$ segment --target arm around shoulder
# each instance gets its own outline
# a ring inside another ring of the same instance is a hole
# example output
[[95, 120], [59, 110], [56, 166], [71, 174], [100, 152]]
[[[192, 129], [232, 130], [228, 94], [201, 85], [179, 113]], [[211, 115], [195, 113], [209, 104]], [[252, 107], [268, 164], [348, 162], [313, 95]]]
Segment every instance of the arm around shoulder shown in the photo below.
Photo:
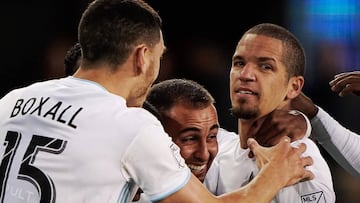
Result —
[[173, 194], [160, 201], [162, 203], [177, 203], [184, 202], [189, 203], [196, 202], [217, 203], [248, 202], [267, 203], [271, 201], [279, 190], [284, 187], [305, 179], [313, 179], [313, 174], [304, 167], [312, 164], [312, 159], [309, 157], [301, 157], [301, 155], [306, 149], [306, 145], [301, 145], [297, 148], [291, 147], [289, 138], [285, 137], [277, 145], [268, 148], [260, 146], [254, 139], [249, 139], [248, 145], [254, 154], [260, 169], [259, 173], [249, 184], [234, 191], [220, 196], [215, 196], [208, 191], [204, 186], [196, 177], [192, 175], [188, 183], [184, 187]]

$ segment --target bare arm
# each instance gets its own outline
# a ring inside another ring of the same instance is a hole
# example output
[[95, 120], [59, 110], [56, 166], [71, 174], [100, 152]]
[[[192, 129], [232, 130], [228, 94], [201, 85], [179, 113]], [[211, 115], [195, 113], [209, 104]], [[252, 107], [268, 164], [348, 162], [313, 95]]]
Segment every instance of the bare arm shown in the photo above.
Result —
[[346, 72], [335, 75], [333, 80], [329, 82], [332, 91], [337, 92], [339, 96], [343, 97], [347, 94], [353, 94], [359, 96], [360, 96], [360, 71], [354, 71], [350, 72]]
[[183, 202], [190, 203], [197, 202], [215, 203], [219, 202], [223, 203], [232, 202], [249, 202], [266, 203], [270, 202], [281, 188], [295, 183], [304, 179], [312, 179], [314, 175], [303, 167], [313, 164], [311, 157], [305, 157], [301, 158], [301, 154], [305, 151], [306, 147], [305, 145], [301, 145], [297, 148], [290, 147], [290, 138], [284, 137], [276, 146], [268, 148], [260, 146], [255, 140], [250, 138], [248, 144], [255, 156], [260, 170], [259, 174], [247, 185], [235, 191], [217, 197], [211, 194], [199, 181], [196, 177], [192, 176], [189, 182], [182, 189], [159, 202], [164, 203], [178, 203]]
[[260, 127], [256, 126], [258, 123], [254, 123], [250, 132], [250, 137], [254, 137], [261, 145], [266, 146], [272, 146], [278, 143], [283, 136], [288, 136], [293, 141], [303, 138], [306, 133], [310, 135], [311, 129], [310, 121], [308, 120], [306, 121], [307, 118], [299, 113], [295, 113], [293, 111], [278, 109], [272, 112], [262, 119], [258, 125], [262, 125]]
[[[352, 71], [354, 72], [349, 72], [341, 73], [337, 75], [335, 75], [333, 80], [329, 82], [332, 91], [337, 92], [338, 92], [339, 96], [343, 96], [347, 94], [352, 94], [360, 96], [360, 71]], [[309, 119], [313, 119], [319, 111], [318, 107], [314, 104], [312, 100], [303, 93], [300, 94], [295, 98], [291, 100], [290, 108], [298, 110], [304, 113]]]
[[318, 108], [309, 97], [307, 97], [302, 91], [297, 97], [291, 100], [291, 108], [294, 109], [298, 110], [304, 113], [309, 119], [313, 119], [316, 115], [317, 114], [319, 109]]

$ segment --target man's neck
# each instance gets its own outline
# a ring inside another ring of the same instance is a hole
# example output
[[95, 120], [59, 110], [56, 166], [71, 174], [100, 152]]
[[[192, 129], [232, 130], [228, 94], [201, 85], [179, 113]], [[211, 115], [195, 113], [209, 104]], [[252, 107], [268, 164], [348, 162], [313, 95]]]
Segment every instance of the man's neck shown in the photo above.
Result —
[[240, 138], [241, 148], [245, 149], [246, 147], [247, 149], [247, 140], [249, 137], [249, 131], [251, 127], [254, 120], [252, 120], [238, 119], [238, 130]]
[[261, 125], [265, 118], [265, 116], [260, 118], [247, 120], [245, 119], [238, 119], [238, 130], [240, 138], [241, 146], [244, 149], [248, 148], [247, 145], [247, 139], [255, 136], [254, 133], [250, 133], [254, 131], [256, 132]]
[[132, 77], [127, 77], [126, 73], [123, 73], [123, 71], [119, 71], [113, 72], [110, 68], [104, 67], [93, 69], [83, 69], [80, 67], [76, 73], [72, 76], [79, 78], [93, 81], [99, 84], [105, 88], [108, 91], [114, 94], [118, 95], [122, 97], [126, 100], [128, 100], [131, 88], [133, 88], [133, 84], [131, 78]]

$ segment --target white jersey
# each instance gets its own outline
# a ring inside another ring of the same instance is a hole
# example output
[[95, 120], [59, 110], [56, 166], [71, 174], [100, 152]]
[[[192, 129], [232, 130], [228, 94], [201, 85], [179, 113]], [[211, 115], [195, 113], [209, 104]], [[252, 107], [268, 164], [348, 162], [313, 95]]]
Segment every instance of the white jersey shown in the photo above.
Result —
[[[219, 146], [219, 151], [214, 161], [218, 168], [218, 174], [214, 173], [206, 176], [205, 182], [207, 186], [214, 194], [218, 195], [235, 190], [249, 183], [258, 173], [258, 169], [255, 160], [248, 157], [249, 149], [242, 149], [240, 146], [240, 139], [235, 140], [230, 140]], [[308, 146], [303, 156], [310, 156], [313, 158], [314, 164], [307, 168], [314, 173], [315, 177], [313, 180], [301, 182], [291, 186], [281, 189], [272, 201], [274, 203], [304, 203], [306, 202], [329, 203], [335, 202], [335, 192], [334, 194], [332, 179], [329, 167], [321, 155], [319, 149], [313, 141], [305, 137], [301, 140], [291, 143], [294, 147], [300, 142], [304, 143]]]
[[34, 84], [28, 87], [12, 91], [0, 100], [0, 154], [1, 160], [0, 173], [0, 202], [50, 202], [55, 203], [130, 202], [139, 185], [152, 201], [162, 199], [182, 188], [190, 178], [190, 172], [180, 154], [179, 149], [171, 140], [164, 131], [159, 121], [147, 111], [141, 108], [127, 108], [125, 99], [109, 92], [97, 83], [72, 77], [68, 77]]
[[[217, 194], [217, 184], [219, 180], [219, 174], [220, 176], [219, 169], [219, 163], [216, 158], [215, 158], [205, 177], [204, 182], [204, 184], [209, 191], [214, 194]], [[227, 150], [228, 145], [227, 143], [239, 143], [239, 137], [236, 133], [228, 131], [224, 129], [220, 128], [217, 135], [218, 147], [218, 153], [216, 157], [221, 154], [225, 151]]]
[[316, 116], [310, 121], [313, 127], [312, 136], [316, 138], [318, 141], [336, 161], [350, 173], [356, 177], [360, 179], [360, 136], [357, 134], [347, 129], [340, 124], [321, 108], [318, 106], [319, 110]]

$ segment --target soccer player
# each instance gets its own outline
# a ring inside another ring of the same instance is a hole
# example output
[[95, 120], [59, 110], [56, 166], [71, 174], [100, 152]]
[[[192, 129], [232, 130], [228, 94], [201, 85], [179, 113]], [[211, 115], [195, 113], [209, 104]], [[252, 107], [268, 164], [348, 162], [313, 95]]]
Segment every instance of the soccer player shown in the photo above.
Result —
[[[202, 86], [195, 81], [184, 79], [170, 79], [158, 83], [152, 86], [149, 92], [143, 107], [153, 113], [161, 122], [165, 130], [180, 149], [180, 153], [193, 174], [203, 183], [207, 173], [216, 173], [217, 166], [212, 166], [213, 160], [219, 150], [221, 151], [222, 142], [239, 142], [237, 134], [222, 129], [218, 121], [217, 111], [214, 105], [215, 101], [211, 94]], [[305, 120], [302, 115], [284, 114], [280, 115], [291, 121], [296, 117], [301, 120], [306, 124]], [[305, 133], [305, 129], [292, 129], [291, 128], [296, 126], [287, 125], [278, 131], [302, 131], [302, 135]], [[143, 194], [138, 202], [145, 203], [147, 197]], [[213, 188], [207, 188], [212, 192], [216, 190]], [[217, 179], [205, 179], [211, 182]], [[209, 175], [213, 178], [215, 176]]]
[[[254, 124], [260, 127], [267, 114], [278, 108], [285, 109], [290, 109], [290, 101], [300, 93], [304, 83], [303, 73], [305, 66], [305, 54], [301, 45], [293, 34], [284, 28], [273, 24], [263, 23], [250, 28], [241, 38], [237, 45], [232, 61], [232, 67], [230, 73], [230, 95], [232, 106], [232, 112], [238, 119], [238, 125], [240, 142], [228, 142], [227, 148], [223, 153], [219, 152], [215, 160], [218, 164], [219, 168], [219, 180], [216, 186], [217, 190], [217, 194], [222, 194], [247, 184], [255, 177], [258, 171], [254, 160], [248, 157], [247, 140], [251, 134]], [[281, 189], [272, 202], [281, 202], [285, 203], [292, 202], [304, 202], [308, 201], [328, 203], [335, 202], [335, 195], [330, 170], [328, 166], [315, 143], [311, 140], [305, 137], [292, 143], [295, 146], [300, 143], [306, 143], [308, 147], [305, 154], [313, 157], [314, 165], [308, 168], [314, 173], [315, 177], [313, 181], [300, 182], [294, 185]], [[257, 135], [256, 139], [260, 140], [263, 138]]]

